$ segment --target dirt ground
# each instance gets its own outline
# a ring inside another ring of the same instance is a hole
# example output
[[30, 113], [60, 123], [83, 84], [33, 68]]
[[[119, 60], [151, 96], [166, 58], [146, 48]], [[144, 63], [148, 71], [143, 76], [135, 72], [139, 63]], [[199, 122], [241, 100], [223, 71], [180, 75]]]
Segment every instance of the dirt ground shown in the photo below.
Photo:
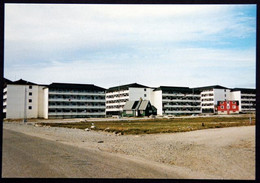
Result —
[[111, 133], [91, 131], [87, 131], [76, 129], [71, 129], [52, 127], [42, 127], [38, 126], [33, 123], [29, 123], [25, 124], [20, 122], [4, 122], [4, 128], [24, 133], [28, 135], [39, 137], [87, 149], [94, 149], [115, 154], [133, 159], [138, 159], [151, 163], [163, 165], [173, 169], [180, 174], [184, 175], [189, 179], [255, 179], [255, 126], [222, 128], [203, 130], [181, 133], [142, 135], [124, 135], [120, 136]]

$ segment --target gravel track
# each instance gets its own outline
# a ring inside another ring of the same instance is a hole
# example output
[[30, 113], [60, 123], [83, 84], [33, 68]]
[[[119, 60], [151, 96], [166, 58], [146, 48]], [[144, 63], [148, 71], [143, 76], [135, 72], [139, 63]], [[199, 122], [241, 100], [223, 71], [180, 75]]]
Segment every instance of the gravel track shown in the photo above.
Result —
[[76, 129], [72, 129], [53, 127], [43, 127], [35, 126], [31, 123], [24, 124], [17, 122], [4, 122], [4, 128], [24, 133], [28, 135], [39, 137], [59, 142], [76, 146], [81, 148], [94, 149], [115, 154], [126, 156], [130, 158], [140, 159], [165, 165], [173, 168], [181, 174], [185, 175], [189, 178], [202, 179], [206, 178], [213, 179], [255, 179], [255, 126], [222, 128], [202, 130], [182, 133], [160, 134], [138, 135], [124, 135], [120, 136], [110, 133], [105, 132], [87, 131]]

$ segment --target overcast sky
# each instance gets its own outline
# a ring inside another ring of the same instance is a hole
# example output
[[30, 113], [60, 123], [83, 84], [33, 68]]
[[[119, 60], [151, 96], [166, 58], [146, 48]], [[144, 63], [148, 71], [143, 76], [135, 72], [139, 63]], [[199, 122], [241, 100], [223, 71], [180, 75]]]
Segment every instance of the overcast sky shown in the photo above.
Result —
[[196, 87], [212, 85], [220, 85], [228, 87], [238, 87], [255, 88], [256, 56], [256, 5], [100, 5], [80, 4], [76, 5], [66, 4], [33, 5], [29, 4], [5, 4], [5, 45], [4, 76], [11, 80], [23, 79], [42, 84], [49, 84], [53, 82], [58, 82], [92, 84], [106, 88], [135, 82], [152, 87], [165, 86], [179, 86]]

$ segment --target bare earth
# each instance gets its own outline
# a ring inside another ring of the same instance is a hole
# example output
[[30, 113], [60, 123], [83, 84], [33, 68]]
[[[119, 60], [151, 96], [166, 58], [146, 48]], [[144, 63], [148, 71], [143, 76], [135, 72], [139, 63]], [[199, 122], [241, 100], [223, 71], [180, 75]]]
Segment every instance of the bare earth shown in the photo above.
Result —
[[222, 128], [203, 130], [181, 133], [142, 135], [128, 135], [118, 136], [111, 133], [90, 131], [86, 131], [77, 129], [72, 129], [51, 127], [43, 127], [35, 126], [31, 123], [26, 124], [15, 122], [4, 122], [4, 129], [7, 129], [23, 133], [28, 135], [42, 138], [87, 149], [97, 150], [107, 152], [138, 161], [149, 163], [152, 166], [160, 166], [165, 168], [171, 170], [188, 179], [255, 179], [255, 126]]

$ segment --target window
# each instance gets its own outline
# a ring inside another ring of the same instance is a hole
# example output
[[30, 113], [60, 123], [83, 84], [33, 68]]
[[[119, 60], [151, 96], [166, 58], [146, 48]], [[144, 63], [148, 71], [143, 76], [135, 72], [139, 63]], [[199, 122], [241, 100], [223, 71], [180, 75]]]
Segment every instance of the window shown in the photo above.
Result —
[[144, 97], [146, 97], [146, 94], [144, 94]]
[[29, 103], [33, 102], [32, 101], [32, 99], [29, 99]]
[[236, 105], [233, 105], [232, 108], [235, 109], [236, 109]]
[[31, 86], [30, 84], [29, 89], [32, 89], [32, 85]]
[[32, 92], [29, 92], [29, 96], [32, 96]]
[[143, 90], [146, 91], [146, 88]]
[[32, 106], [28, 106], [28, 109], [31, 110], [32, 108]]

